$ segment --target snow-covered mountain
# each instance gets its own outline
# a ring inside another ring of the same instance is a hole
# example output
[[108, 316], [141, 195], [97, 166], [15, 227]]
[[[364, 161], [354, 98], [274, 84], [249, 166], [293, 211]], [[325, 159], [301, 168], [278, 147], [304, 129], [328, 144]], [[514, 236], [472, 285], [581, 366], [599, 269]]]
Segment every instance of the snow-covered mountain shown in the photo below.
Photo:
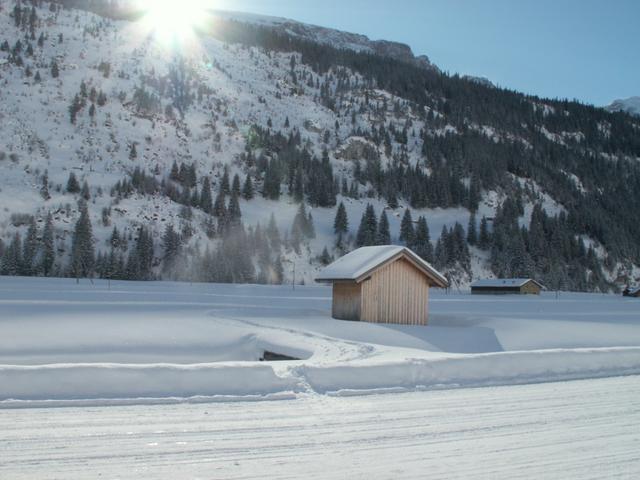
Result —
[[[201, 256], [225, 243], [219, 206], [235, 211], [247, 231], [240, 242], [254, 269], [242, 279], [311, 281], [323, 263], [364, 241], [404, 242], [400, 223], [408, 207], [418, 230], [423, 216], [431, 239], [414, 245], [462, 286], [473, 278], [528, 271], [564, 288], [605, 289], [638, 275], [636, 250], [625, 240], [622, 248], [609, 232], [614, 224], [627, 239], [636, 234], [633, 228], [607, 216], [609, 206], [597, 199], [605, 192], [623, 195], [623, 189], [593, 173], [592, 163], [625, 162], [640, 156], [632, 131], [640, 131], [640, 124], [614, 123], [603, 110], [590, 111], [576, 104], [532, 98], [477, 86], [476, 82], [442, 74], [423, 57], [415, 57], [407, 46], [277, 18], [217, 11], [211, 30], [176, 50], [158, 41], [137, 20], [109, 11], [110, 2], [37, 2], [0, 1], [0, 200], [0, 256], [4, 256], [5, 274], [26, 273], [15, 266], [19, 254], [35, 220], [33, 248], [42, 243], [48, 214], [52, 215], [56, 259], [53, 274], [70, 274], [73, 238], [80, 215], [79, 200], [86, 200], [95, 253], [125, 263], [137, 252], [142, 226], [153, 239], [149, 264], [154, 276], [166, 277], [168, 225], [179, 234], [181, 270], [218, 269], [238, 242], [230, 241], [211, 268]], [[561, 231], [563, 247], [552, 252], [584, 266], [563, 273], [545, 246], [553, 240], [553, 231]], [[360, 239], [360, 221], [369, 204], [377, 222], [385, 211], [389, 234], [365, 231]], [[544, 225], [538, 247], [518, 227], [531, 227], [531, 219]], [[349, 222], [341, 236], [335, 233], [334, 217], [342, 202]], [[265, 241], [263, 233], [273, 216], [281, 242]], [[501, 234], [466, 243], [471, 223], [481, 237], [493, 229]], [[299, 217], [302, 199], [312, 220], [312, 230]], [[588, 217], [579, 199], [586, 199], [598, 214]], [[238, 280], [222, 273], [198, 279]], [[234, 176], [242, 191], [232, 203]], [[516, 230], [502, 237], [501, 229], [512, 229], [512, 219], [517, 217]], [[73, 8], [73, 4], [98, 11], [103, 15]], [[547, 167], [561, 158], [561, 169]], [[21, 235], [20, 249], [15, 248], [16, 233]], [[113, 242], [114, 227], [119, 231], [119, 242]], [[504, 206], [506, 199], [514, 200], [514, 208]], [[251, 195], [245, 193], [245, 184], [253, 186]], [[69, 185], [72, 172], [78, 185]]]
[[621, 99], [615, 100], [612, 104], [607, 107], [606, 106], [607, 110], [612, 112], [623, 111], [629, 113], [633, 115], [640, 115], [640, 96], [634, 96], [626, 99]]

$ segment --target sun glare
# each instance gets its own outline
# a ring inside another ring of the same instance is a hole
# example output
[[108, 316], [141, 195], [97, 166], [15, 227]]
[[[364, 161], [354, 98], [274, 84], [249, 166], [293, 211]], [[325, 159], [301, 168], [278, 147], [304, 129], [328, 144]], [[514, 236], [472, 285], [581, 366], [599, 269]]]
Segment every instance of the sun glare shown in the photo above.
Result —
[[205, 21], [207, 8], [211, 1], [203, 0], [143, 0], [142, 7], [145, 13], [143, 21], [147, 29], [154, 33], [157, 39], [167, 44], [180, 44], [192, 38], [199, 27], [203, 26]]

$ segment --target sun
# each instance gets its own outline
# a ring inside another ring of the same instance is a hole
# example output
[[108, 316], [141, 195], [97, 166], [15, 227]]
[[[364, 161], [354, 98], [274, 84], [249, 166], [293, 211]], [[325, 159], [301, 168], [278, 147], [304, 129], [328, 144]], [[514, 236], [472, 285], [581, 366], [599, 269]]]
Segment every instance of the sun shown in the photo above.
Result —
[[204, 25], [211, 2], [206, 0], [141, 0], [141, 6], [144, 13], [143, 22], [146, 28], [155, 35], [157, 39], [166, 44], [181, 44], [193, 38], [198, 29]]

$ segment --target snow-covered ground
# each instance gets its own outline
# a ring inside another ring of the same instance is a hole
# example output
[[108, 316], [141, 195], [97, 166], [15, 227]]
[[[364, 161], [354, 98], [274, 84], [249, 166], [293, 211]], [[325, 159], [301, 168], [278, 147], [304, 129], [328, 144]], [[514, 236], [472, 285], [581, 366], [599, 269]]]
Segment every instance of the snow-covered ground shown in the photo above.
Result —
[[0, 410], [0, 478], [13, 480], [109, 478], [128, 479], [302, 479], [532, 479], [636, 479], [640, 477], [640, 382], [636, 376], [605, 379], [513, 386], [406, 393], [345, 398], [309, 395], [293, 400], [266, 402], [12, 410]]
[[[430, 323], [428, 327], [384, 325], [337, 321], [330, 318], [330, 289], [322, 286], [280, 287], [162, 283], [97, 282], [41, 279], [0, 278], [0, 407], [81, 404], [164, 403], [189, 399], [193, 401], [283, 398], [320, 394], [344, 396], [356, 394], [528, 383], [635, 374], [640, 373], [640, 320], [638, 300], [606, 295], [568, 294], [546, 294], [539, 297], [475, 296], [434, 291], [430, 301]], [[281, 362], [257, 362], [267, 351], [301, 359]]]
[[[0, 479], [153, 478], [467, 478], [639, 478], [640, 408], [640, 320], [638, 300], [609, 295], [547, 294], [540, 297], [490, 297], [432, 292], [429, 327], [379, 325], [331, 320], [329, 287], [281, 287], [160, 283], [95, 282], [53, 279], [0, 278]], [[301, 359], [292, 361], [258, 362], [266, 350]]]

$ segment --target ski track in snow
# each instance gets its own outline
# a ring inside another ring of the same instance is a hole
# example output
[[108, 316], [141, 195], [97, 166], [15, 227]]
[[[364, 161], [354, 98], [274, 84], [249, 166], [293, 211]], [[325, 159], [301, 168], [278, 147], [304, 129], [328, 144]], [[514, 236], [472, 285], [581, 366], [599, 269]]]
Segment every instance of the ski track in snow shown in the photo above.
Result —
[[446, 479], [465, 478], [508, 479], [531, 478], [593, 479], [612, 478], [631, 479], [640, 477], [640, 377], [623, 377], [606, 379], [532, 385], [437, 391], [344, 398], [310, 395], [278, 402], [234, 403], [13, 410], [0, 410], [0, 479], [36, 479], [133, 478], [282, 479], [348, 478], [357, 479]]

